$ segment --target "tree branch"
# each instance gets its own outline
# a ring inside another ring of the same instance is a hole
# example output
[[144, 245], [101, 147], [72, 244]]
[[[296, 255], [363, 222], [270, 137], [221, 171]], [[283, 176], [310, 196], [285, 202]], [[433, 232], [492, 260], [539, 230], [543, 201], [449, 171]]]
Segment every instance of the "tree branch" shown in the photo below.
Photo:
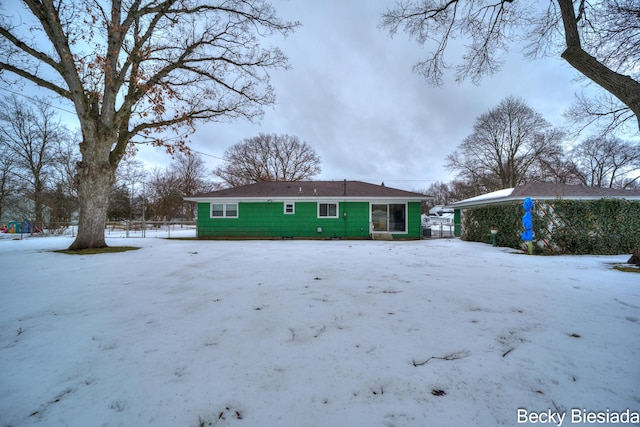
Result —
[[578, 29], [576, 16], [572, 0], [557, 0], [560, 7], [565, 33], [566, 49], [561, 56], [577, 70], [594, 82], [612, 94], [631, 109], [636, 116], [640, 130], [640, 83], [627, 76], [617, 73], [603, 64], [583, 50]]
[[39, 77], [27, 71], [9, 64], [0, 61], [0, 71], [5, 70], [9, 71], [36, 84], [37, 85], [50, 90], [67, 99], [72, 99], [71, 94], [69, 91], [61, 87]]
[[436, 356], [432, 356], [427, 359], [423, 362], [416, 362], [414, 359], [412, 363], [414, 367], [416, 367], [421, 366], [426, 364], [431, 360], [435, 359], [440, 360], [445, 360], [449, 361], [464, 358], [469, 356], [469, 353], [466, 351], [462, 351], [460, 352], [456, 352], [446, 355], [442, 357]]

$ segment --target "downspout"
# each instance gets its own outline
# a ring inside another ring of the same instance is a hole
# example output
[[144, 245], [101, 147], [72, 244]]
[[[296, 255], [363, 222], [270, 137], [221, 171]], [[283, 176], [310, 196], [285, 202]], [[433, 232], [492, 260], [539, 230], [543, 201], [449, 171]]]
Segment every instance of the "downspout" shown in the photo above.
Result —
[[343, 194], [344, 200], [343, 198], [344, 205], [343, 220], [343, 237], [345, 238], [349, 237], [347, 235], [347, 216], [346, 205], [347, 185], [347, 181], [348, 180], [344, 179], [343, 184]]

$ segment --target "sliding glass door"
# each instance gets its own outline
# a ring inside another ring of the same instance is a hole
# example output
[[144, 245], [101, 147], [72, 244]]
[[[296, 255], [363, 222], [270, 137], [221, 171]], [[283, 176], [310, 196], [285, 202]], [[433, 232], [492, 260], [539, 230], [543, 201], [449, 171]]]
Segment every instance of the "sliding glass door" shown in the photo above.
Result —
[[406, 232], [406, 204], [371, 204], [371, 219], [374, 232]]

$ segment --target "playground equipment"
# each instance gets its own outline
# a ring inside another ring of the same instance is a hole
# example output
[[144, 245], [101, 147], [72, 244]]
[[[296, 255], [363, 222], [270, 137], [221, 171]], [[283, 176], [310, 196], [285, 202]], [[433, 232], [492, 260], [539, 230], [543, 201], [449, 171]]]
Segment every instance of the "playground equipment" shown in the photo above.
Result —
[[21, 222], [13, 221], [9, 222], [6, 227], [3, 231], [5, 233], [16, 234], [33, 233], [37, 233], [41, 231], [32, 221], [26, 219]]

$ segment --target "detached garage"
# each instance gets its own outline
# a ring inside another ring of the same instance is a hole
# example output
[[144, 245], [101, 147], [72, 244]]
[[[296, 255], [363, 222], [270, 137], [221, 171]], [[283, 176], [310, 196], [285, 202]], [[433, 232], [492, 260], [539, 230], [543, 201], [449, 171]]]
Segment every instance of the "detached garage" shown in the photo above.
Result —
[[625, 190], [550, 183], [530, 183], [514, 188], [506, 189], [453, 203], [446, 207], [454, 209], [456, 232], [464, 240], [491, 243], [493, 238], [490, 229], [497, 230], [497, 245], [522, 249], [525, 245], [520, 237], [524, 230], [521, 219], [524, 214], [523, 202], [526, 197], [535, 202], [532, 211], [535, 248], [540, 253], [605, 254], [628, 253], [640, 243], [640, 190]]

